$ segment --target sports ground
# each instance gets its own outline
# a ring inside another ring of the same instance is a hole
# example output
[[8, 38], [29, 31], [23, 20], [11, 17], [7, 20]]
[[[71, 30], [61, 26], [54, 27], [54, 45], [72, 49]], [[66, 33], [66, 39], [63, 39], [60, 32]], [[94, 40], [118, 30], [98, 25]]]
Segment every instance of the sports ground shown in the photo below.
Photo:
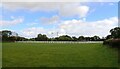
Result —
[[2, 57], [3, 63], [3, 67], [117, 67], [118, 65], [118, 53], [116, 49], [110, 48], [106, 46], [105, 45], [104, 47], [102, 43], [2, 43], [2, 53], [3, 53]]

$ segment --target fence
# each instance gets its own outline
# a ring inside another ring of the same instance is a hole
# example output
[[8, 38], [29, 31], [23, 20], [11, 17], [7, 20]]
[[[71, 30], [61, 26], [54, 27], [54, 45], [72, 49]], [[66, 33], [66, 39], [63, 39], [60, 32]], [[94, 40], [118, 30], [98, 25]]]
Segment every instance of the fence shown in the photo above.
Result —
[[18, 43], [103, 43], [103, 41], [15, 41]]

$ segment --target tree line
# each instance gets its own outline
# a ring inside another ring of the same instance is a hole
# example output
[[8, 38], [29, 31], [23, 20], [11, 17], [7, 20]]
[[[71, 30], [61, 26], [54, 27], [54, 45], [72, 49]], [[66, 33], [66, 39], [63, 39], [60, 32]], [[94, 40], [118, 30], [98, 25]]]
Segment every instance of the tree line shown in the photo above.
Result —
[[53, 38], [49, 38], [44, 34], [37, 34], [39, 35], [35, 38], [31, 38], [28, 40], [37, 41], [97, 41], [104, 40], [102, 39], [98, 36], [89, 37], [79, 36], [78, 38], [74, 36], [72, 36], [72, 37], [68, 35], [64, 35], [57, 37]]
[[116, 28], [110, 30], [111, 35], [105, 36], [107, 37], [99, 38], [101, 37], [94, 35], [96, 36], [91, 37], [79, 36], [80, 37], [72, 36], [72, 37], [68, 35], [63, 35], [58, 37], [50, 38], [46, 35], [44, 34], [38, 34], [37, 37], [28, 39], [29, 38], [22, 37], [18, 35], [18, 33], [13, 32], [9, 30], [4, 30], [0, 31], [0, 39], [3, 41], [13, 41], [11, 42], [18, 41], [103, 41], [109, 39], [116, 38], [120, 38], [120, 27], [116, 27]]
[[[78, 38], [74, 36], [70, 37], [72, 36], [67, 35], [63, 35], [58, 37], [52, 38], [47, 37], [47, 35], [43, 34], [38, 34], [37, 37], [28, 39], [29, 38], [22, 37], [17, 35], [19, 34], [16, 33], [9, 30], [2, 30], [4, 31], [0, 31], [0, 39], [3, 41], [99, 41], [104, 40], [102, 37], [102, 39], [98, 36], [89, 37], [79, 36]], [[12, 34], [14, 33], [14, 35]]]

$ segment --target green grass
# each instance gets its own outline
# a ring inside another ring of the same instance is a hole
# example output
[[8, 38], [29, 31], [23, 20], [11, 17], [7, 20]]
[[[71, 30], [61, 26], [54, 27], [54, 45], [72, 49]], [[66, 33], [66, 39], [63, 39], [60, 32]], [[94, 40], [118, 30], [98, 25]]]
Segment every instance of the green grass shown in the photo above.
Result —
[[0, 41], [0, 69], [2, 66], [2, 43]]
[[3, 67], [117, 67], [118, 65], [118, 55], [117, 50], [109, 48], [110, 47], [103, 46], [103, 45], [99, 43], [89, 44], [64, 44], [50, 43], [52, 44], [46, 43], [47, 44], [43, 43], [3, 43]]

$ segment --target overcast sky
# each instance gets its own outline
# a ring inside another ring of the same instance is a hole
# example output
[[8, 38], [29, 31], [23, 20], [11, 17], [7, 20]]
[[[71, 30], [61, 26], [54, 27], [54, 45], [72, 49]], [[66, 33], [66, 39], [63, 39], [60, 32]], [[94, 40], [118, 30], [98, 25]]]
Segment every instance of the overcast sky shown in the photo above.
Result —
[[57, 36], [57, 31], [58, 33], [58, 35], [67, 35], [65, 34], [72, 36], [82, 36], [80, 35], [87, 36], [92, 36], [97, 35], [102, 37], [107, 35], [109, 34], [109, 30], [117, 26], [118, 26], [118, 2], [13, 2], [5, 2], [0, 5], [0, 10], [2, 10], [0, 17], [0, 30], [5, 30], [3, 29], [11, 30], [16, 32], [21, 36], [28, 37], [28, 38], [32, 37], [36, 37], [38, 33], [46, 34], [50, 37], [55, 36], [53, 37]]

